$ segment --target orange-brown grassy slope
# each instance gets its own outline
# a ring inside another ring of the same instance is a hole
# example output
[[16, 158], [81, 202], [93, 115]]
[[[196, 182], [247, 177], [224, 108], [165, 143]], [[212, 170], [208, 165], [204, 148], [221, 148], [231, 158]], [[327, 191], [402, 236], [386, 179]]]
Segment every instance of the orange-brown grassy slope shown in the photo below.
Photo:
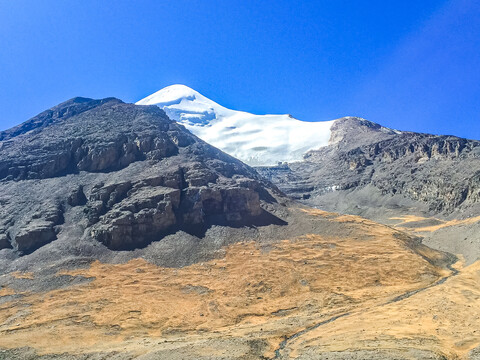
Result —
[[[329, 318], [346, 313], [352, 314], [328, 324], [328, 332], [311, 330], [291, 342], [293, 353], [299, 353], [306, 342], [313, 346], [326, 340], [331, 348], [342, 349], [363, 345], [364, 334], [369, 340], [385, 332], [385, 346], [395, 346], [395, 336], [402, 339], [428, 335], [441, 351], [447, 346], [452, 352], [461, 352], [454, 339], [436, 332], [432, 311], [442, 320], [444, 332], [452, 332], [450, 320], [434, 307], [440, 296], [451, 296], [439, 287], [449, 287], [450, 281], [390, 305], [384, 305], [396, 297], [416, 289], [427, 288], [442, 278], [451, 275], [451, 271], [433, 264], [442, 254], [402, 238], [397, 230], [354, 216], [341, 216], [314, 210], [295, 210], [309, 217], [332, 221], [350, 228], [355, 237], [329, 237], [313, 234], [266, 243], [247, 241], [228, 246], [222, 258], [177, 269], [157, 267], [139, 258], [124, 264], [106, 264], [95, 262], [87, 269], [77, 270], [68, 274], [92, 278], [91, 282], [43, 293], [25, 293], [23, 298], [0, 305], [0, 348], [33, 346], [39, 354], [56, 353], [82, 353], [111, 351], [128, 352], [135, 356], [155, 351], [167, 351], [186, 346], [189, 352], [200, 356], [217, 355], [222, 351], [207, 340], [250, 339], [265, 344], [255, 356], [271, 356], [284, 338]], [[244, 356], [245, 349], [235, 343], [222, 345], [225, 349], [236, 346], [239, 357]], [[428, 317], [431, 323], [426, 330], [416, 323]], [[357, 332], [363, 325], [370, 327], [370, 332]], [[338, 342], [335, 334], [345, 334], [343, 342]], [[397, 325], [391, 327], [390, 313]]]

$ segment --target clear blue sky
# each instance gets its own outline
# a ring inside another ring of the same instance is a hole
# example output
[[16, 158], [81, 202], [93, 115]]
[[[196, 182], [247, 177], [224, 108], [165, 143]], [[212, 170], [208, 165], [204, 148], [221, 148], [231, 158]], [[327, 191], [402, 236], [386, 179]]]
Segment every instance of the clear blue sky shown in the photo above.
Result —
[[247, 1], [212, 0], [194, 1], [123, 0], [111, 1], [87, 0], [0, 0], [0, 129], [11, 127], [48, 108], [74, 96], [100, 97], [115, 96], [127, 102], [134, 102], [168, 85], [182, 82], [227, 107], [258, 113], [290, 113], [301, 120], [328, 120], [347, 115], [360, 116], [393, 128], [460, 136], [480, 139], [480, 4], [477, 0], [331, 1]]

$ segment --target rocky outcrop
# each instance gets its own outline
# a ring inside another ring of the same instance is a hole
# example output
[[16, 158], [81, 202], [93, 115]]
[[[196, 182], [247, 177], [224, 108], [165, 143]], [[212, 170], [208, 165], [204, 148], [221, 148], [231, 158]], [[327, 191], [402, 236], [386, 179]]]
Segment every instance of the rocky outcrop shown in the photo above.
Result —
[[8, 233], [5, 232], [5, 230], [2, 230], [2, 233], [0, 233], [0, 250], [5, 249], [12, 248], [11, 241]]
[[[0, 161], [0, 179], [12, 180], [41, 179], [83, 171], [92, 172], [107, 172], [124, 168], [133, 162], [147, 159], [158, 160], [177, 154], [179, 146], [187, 146], [191, 139], [180, 131], [178, 126], [171, 122], [163, 122], [153, 123], [136, 131], [126, 131], [127, 124], [116, 124], [116, 122], [123, 122], [127, 119], [137, 119], [137, 124], [142, 124], [142, 117], [165, 117], [164, 112], [154, 107], [140, 110], [135, 107], [127, 107], [121, 101], [116, 99], [88, 102], [82, 98], [77, 98], [58, 106], [57, 110], [44, 112], [21, 126], [27, 133], [11, 130], [0, 133], [0, 139], [9, 139], [0, 142], [0, 150], [2, 154]], [[80, 123], [73, 123], [78, 117], [82, 118]], [[64, 113], [63, 108], [67, 109]]]
[[[359, 208], [362, 201], [356, 196], [356, 192], [366, 188], [372, 189], [388, 198], [396, 196], [399, 202], [397, 206], [402, 206], [401, 198], [418, 203], [432, 213], [449, 213], [479, 202], [480, 142], [451, 136], [441, 136], [395, 131], [359, 118], [346, 118], [337, 121], [332, 128], [331, 145], [308, 153], [304, 161], [273, 168], [259, 168], [258, 170], [287, 193], [298, 199], [302, 199], [313, 205], [320, 205], [338, 211], [336, 195], [351, 209]], [[378, 199], [377, 204], [369, 204], [370, 207], [381, 207], [384, 200]]]
[[129, 194], [130, 196], [116, 203], [102, 204], [110, 208], [106, 214], [99, 217], [99, 221], [91, 227], [90, 232], [93, 237], [113, 249], [131, 249], [142, 246], [154, 240], [158, 240], [178, 223], [174, 210], [174, 205], [177, 209], [180, 201], [180, 190], [168, 188], [156, 187], [143, 187]]
[[[113, 249], [130, 249], [142, 246], [159, 239], [169, 232], [175, 231], [179, 229], [195, 234], [211, 223], [221, 224], [225, 225], [239, 223], [253, 217], [261, 215], [262, 211], [260, 204], [259, 194], [252, 189], [246, 188], [216, 186], [212, 187], [203, 186], [180, 189], [161, 186], [140, 186], [136, 184], [123, 196], [111, 195], [107, 198], [98, 199], [93, 196], [92, 201], [87, 204], [87, 211], [93, 218], [94, 225], [90, 228], [91, 236]], [[125, 184], [120, 184], [117, 188], [125, 188]]]
[[81, 186], [80, 184], [77, 188], [72, 191], [67, 200], [68, 205], [72, 206], [72, 207], [85, 205], [87, 201], [87, 199], [84, 193], [82, 184]]
[[[15, 128], [0, 133], [0, 185], [6, 205], [0, 212], [0, 224], [5, 224], [1, 233], [0, 248], [11, 247], [20, 254], [27, 254], [59, 238], [65, 230], [76, 226], [84, 229], [84, 236], [99, 241], [112, 250], [128, 250], [141, 247], [179, 230], [199, 236], [208, 227], [214, 225], [249, 225], [253, 219], [263, 216], [262, 202], [275, 202], [280, 191], [263, 179], [251, 168], [205, 143], [171, 120], [157, 106], [134, 106], [113, 98], [101, 100], [75, 98], [41, 114]], [[33, 193], [35, 198], [20, 194]]]
[[14, 236], [10, 241], [13, 248], [23, 254], [27, 254], [44, 245], [56, 239], [58, 230], [57, 226], [63, 224], [63, 212], [60, 204], [47, 206], [39, 211], [32, 213], [27, 221], [16, 231], [15, 231], [13, 226], [10, 232], [14, 234]]
[[56, 233], [53, 224], [50, 222], [42, 221], [33, 221], [20, 231], [16, 235], [14, 239], [14, 248], [19, 251], [23, 253], [28, 253], [36, 249], [41, 246], [46, 244], [56, 239]]

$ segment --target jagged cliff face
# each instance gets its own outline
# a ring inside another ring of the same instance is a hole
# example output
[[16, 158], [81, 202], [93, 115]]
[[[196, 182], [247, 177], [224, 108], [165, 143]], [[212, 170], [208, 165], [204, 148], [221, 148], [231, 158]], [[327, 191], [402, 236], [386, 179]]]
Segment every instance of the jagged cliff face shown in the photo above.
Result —
[[266, 211], [262, 209], [261, 202], [276, 202], [272, 194], [279, 194], [278, 190], [260, 178], [254, 170], [207, 144], [170, 119], [158, 107], [127, 104], [113, 98], [98, 100], [75, 98], [46, 111], [17, 127], [0, 133], [0, 249], [9, 249], [3, 256], [27, 254], [61, 237], [68, 237], [72, 230], [76, 234], [71, 238], [94, 239], [112, 250], [140, 248], [180, 229], [196, 235], [212, 224], [236, 226], [251, 220], [269, 222]]
[[[362, 202], [358, 195], [362, 189], [368, 188], [372, 192], [371, 203], [365, 205], [364, 211], [377, 200], [377, 207], [382, 207], [382, 203], [388, 199], [390, 207], [409, 208], [415, 205], [421, 210], [434, 214], [445, 214], [475, 205], [480, 201], [480, 142], [449, 136], [438, 136], [390, 130], [362, 119], [346, 118], [337, 121], [332, 129], [331, 145], [316, 151], [311, 151], [305, 157], [304, 161], [271, 168], [259, 168], [260, 172], [269, 178], [288, 194], [314, 205], [321, 205], [331, 209], [339, 204], [335, 201], [335, 195], [342, 199], [342, 208], [362, 214]], [[382, 200], [376, 198], [384, 196]]]

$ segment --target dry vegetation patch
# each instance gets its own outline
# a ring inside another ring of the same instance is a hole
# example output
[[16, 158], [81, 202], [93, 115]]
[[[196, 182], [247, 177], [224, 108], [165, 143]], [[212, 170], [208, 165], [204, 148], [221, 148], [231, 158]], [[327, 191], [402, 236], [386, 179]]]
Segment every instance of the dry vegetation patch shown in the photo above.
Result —
[[[266, 356], [272, 356], [282, 339], [326, 319], [345, 313], [359, 314], [370, 309], [379, 309], [369, 324], [380, 332], [387, 324], [390, 310], [384, 304], [405, 293], [430, 286], [443, 277], [450, 275], [450, 271], [433, 265], [432, 259], [441, 257], [441, 253], [422, 247], [417, 247], [398, 236], [398, 231], [355, 216], [344, 216], [312, 210], [306, 215], [327, 217], [332, 220], [352, 227], [354, 237], [328, 237], [312, 234], [266, 244], [252, 241], [233, 244], [226, 248], [224, 258], [180, 268], [162, 268], [149, 263], [142, 259], [136, 259], [124, 264], [106, 264], [96, 261], [87, 269], [58, 273], [93, 278], [91, 282], [42, 293], [27, 294], [21, 299], [0, 305], [0, 347], [12, 348], [32, 345], [40, 353], [80, 353], [98, 351], [122, 351], [137, 355], [159, 350], [172, 351], [182, 346], [200, 355], [209, 352], [210, 341], [230, 341], [243, 338], [249, 345], [243, 344], [245, 354], [254, 348]], [[307, 334], [310, 342], [320, 341], [313, 332]], [[409, 329], [413, 334], [420, 328], [406, 324]], [[392, 313], [401, 315], [405, 310], [393, 308]], [[421, 303], [411, 304], [411, 311]], [[342, 328], [346, 335], [352, 329]], [[335, 323], [342, 324], [339, 318]]]
[[[426, 232], [434, 232], [441, 229], [449, 227], [457, 226], [474, 224], [480, 221], [480, 216], [467, 218], [461, 220], [455, 219], [447, 221], [434, 218], [428, 218], [411, 215], [406, 215], [408, 216], [396, 217], [391, 218], [391, 220], [397, 220], [401, 221], [394, 226], [400, 227], [407, 230], [419, 233]], [[423, 224], [429, 222], [434, 222], [435, 224], [431, 225], [427, 225]]]

